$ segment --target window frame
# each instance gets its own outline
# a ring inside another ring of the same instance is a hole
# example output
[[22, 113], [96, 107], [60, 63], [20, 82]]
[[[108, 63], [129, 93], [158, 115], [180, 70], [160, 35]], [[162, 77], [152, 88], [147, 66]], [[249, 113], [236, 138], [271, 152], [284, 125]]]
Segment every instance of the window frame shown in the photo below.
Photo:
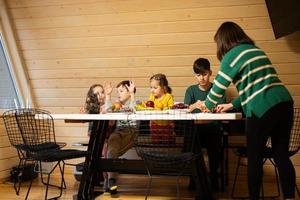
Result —
[[16, 81], [16, 77], [13, 69], [11, 63], [10, 58], [9, 58], [5, 43], [1, 29], [0, 30], [0, 48], [3, 48], [5, 62], [7, 63], [8, 70], [11, 77], [12, 83], [14, 87], [17, 97], [18, 105], [21, 106], [25, 104], [21, 101], [21, 96], [20, 94], [18, 85]]
[[[20, 53], [21, 52], [18, 48], [17, 41], [15, 35], [16, 35], [14, 31], [13, 26], [11, 22], [11, 18], [4, 0], [0, 0], [0, 31], [2, 38], [2, 43], [6, 56], [7, 61], [10, 66], [10, 71], [14, 82], [21, 107], [25, 107], [25, 103], [28, 99], [32, 108], [36, 105], [33, 99], [31, 88], [29, 82], [28, 73], [27, 75], [26, 70], [25, 63], [23, 57]], [[1, 114], [7, 109], [0, 109], [0, 114]]]

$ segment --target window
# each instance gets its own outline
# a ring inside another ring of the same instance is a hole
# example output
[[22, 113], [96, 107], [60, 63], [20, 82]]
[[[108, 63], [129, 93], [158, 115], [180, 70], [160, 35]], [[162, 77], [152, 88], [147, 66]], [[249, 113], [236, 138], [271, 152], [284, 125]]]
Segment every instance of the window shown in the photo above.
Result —
[[7, 109], [14, 108], [21, 105], [20, 98], [18, 94], [18, 90], [17, 90], [15, 81], [13, 73], [11, 69], [11, 66], [8, 59], [5, 47], [3, 44], [3, 38], [1, 32], [0, 34], [0, 109]]

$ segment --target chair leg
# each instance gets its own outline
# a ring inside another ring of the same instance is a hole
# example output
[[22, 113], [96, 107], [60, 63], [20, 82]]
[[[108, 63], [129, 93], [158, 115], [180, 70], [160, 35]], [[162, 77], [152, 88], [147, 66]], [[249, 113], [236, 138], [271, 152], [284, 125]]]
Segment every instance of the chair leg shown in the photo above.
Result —
[[50, 172], [47, 177], [47, 181], [45, 195], [45, 200], [47, 200], [48, 190], [50, 178]]
[[62, 190], [65, 189], [66, 189], [66, 184], [64, 178], [64, 173], [65, 165], [64, 161], [62, 161], [63, 165], [61, 167], [60, 161], [58, 165], [60, 169], [61, 175], [61, 182], [60, 189], [60, 193], [58, 197], [61, 197], [62, 193]]
[[44, 182], [43, 173], [41, 170], [42, 170], [42, 166], [40, 162], [39, 161], [39, 165], [38, 170], [40, 173], [42, 183], [45, 185], [48, 183]]
[[177, 199], [180, 200], [181, 199], [180, 190], [180, 178], [185, 168], [185, 164], [184, 164], [182, 169], [180, 173], [178, 174], [177, 179], [176, 187], [177, 191]]
[[148, 170], [147, 171], [149, 178], [149, 180], [146, 193], [145, 198], [145, 200], [147, 200], [148, 196], [149, 196], [152, 182], [152, 176]]
[[297, 185], [297, 182], [295, 185], [298, 196], [299, 198], [300, 196], [300, 194], [299, 189]]
[[64, 177], [65, 162], [64, 161], [60, 161], [63, 163], [62, 168], [60, 164], [59, 165], [60, 170], [62, 179], [61, 182], [61, 187], [62, 189], [66, 189], [66, 183]]
[[180, 178], [184, 171], [186, 167], [187, 163], [184, 163], [181, 170], [178, 175], [177, 178], [177, 185], [176, 183], [177, 190], [177, 199], [180, 200], [181, 199], [180, 190]]
[[27, 200], [29, 195], [29, 191], [30, 192], [33, 181], [33, 178], [30, 182], [30, 184], [26, 194], [25, 200]]
[[[16, 195], [19, 195], [19, 193], [21, 185], [20, 175], [18, 173], [17, 178], [17, 180], [13, 179], [14, 189], [16, 193]], [[24, 166], [22, 161], [23, 161], [22, 155], [20, 154], [20, 150], [17, 149], [17, 151], [19, 159], [18, 169], [22, 168], [20, 167], [23, 166]], [[17, 188], [17, 184], [18, 182], [18, 186]]]
[[[261, 196], [262, 200], [264, 200], [265, 197], [264, 192], [264, 183], [263, 176], [264, 178], [263, 172], [262, 170], [262, 175], [261, 188], [260, 187], [261, 191]], [[263, 163], [262, 166], [264, 166], [264, 165], [267, 160], [268, 159], [263, 159]]]
[[[17, 196], [18, 195], [19, 195], [20, 190], [21, 186], [21, 181], [19, 175], [18, 178], [17, 182], [14, 182], [14, 188]], [[18, 183], [18, 187], [17, 185]]]
[[221, 188], [220, 188], [223, 193], [225, 190], [225, 188], [228, 184], [228, 136], [229, 135], [225, 134], [223, 136], [222, 154], [222, 155], [220, 167], [220, 176]]
[[180, 175], [178, 176], [177, 177], [177, 182], [176, 186], [177, 192], [177, 199], [179, 200], [181, 198], [180, 195], [180, 187], [179, 189], [180, 184], [179, 183], [180, 179]]
[[145, 196], [145, 200], [147, 200], [148, 197], [150, 193], [150, 190], [152, 182], [152, 177], [148, 164], [146, 160], [144, 158], [144, 161], [146, 169], [149, 179], [149, 180]]
[[[17, 180], [13, 180], [14, 182], [14, 188], [17, 196], [18, 195], [19, 195], [20, 190], [21, 186], [22, 179], [21, 181], [20, 177], [21, 179], [21, 174], [18, 174], [17, 176]], [[18, 169], [23, 169], [26, 163], [26, 159], [23, 163], [23, 159], [20, 158], [18, 166]], [[18, 183], [18, 187], [17, 185]]]
[[47, 182], [44, 181], [44, 178], [42, 170], [42, 165], [40, 161], [39, 164], [39, 168], [41, 180], [44, 185], [47, 185]]
[[[25, 200], [27, 200], [31, 189], [32, 184], [34, 179], [33, 178], [30, 182], [26, 195]], [[34, 163], [34, 167], [35, 166], [38, 164], [36, 160]]]
[[23, 156], [23, 154], [19, 152], [19, 151], [18, 149], [18, 154], [19, 160], [18, 169], [21, 170], [17, 176], [17, 180], [13, 180], [14, 184], [14, 189], [16, 193], [16, 195], [20, 195], [19, 194], [21, 187], [22, 181], [21, 179], [22, 175], [21, 171], [23, 171], [26, 165], [26, 162], [31, 160], [27, 160], [25, 156], [24, 154]]
[[238, 176], [240, 165], [241, 165], [241, 161], [242, 157], [240, 156], [239, 155], [238, 160], [237, 166], [236, 168], [234, 180], [231, 193], [231, 198], [234, 199], [239, 199], [243, 197], [238, 197], [234, 196], [235, 189]]
[[[277, 190], [277, 194], [273, 196], [265, 196], [264, 194], [264, 190], [263, 181], [262, 179], [261, 188], [261, 194], [260, 198], [262, 199], [269, 198], [276, 198], [280, 197], [280, 191], [279, 178], [276, 165], [272, 159], [268, 159], [272, 164], [274, 166], [275, 172], [276, 184]], [[235, 175], [233, 186], [231, 194], [232, 199], [244, 199], [249, 197], [238, 197], [234, 196], [234, 195], [236, 184], [237, 179], [240, 165], [241, 165], [241, 156], [239, 156], [236, 170]], [[265, 163], [267, 159], [266, 158], [263, 162], [263, 164]]]
[[[226, 163], [225, 159], [226, 159], [224, 154], [222, 159], [221, 157], [220, 170], [220, 175], [219, 173], [220, 182], [220, 189], [223, 193], [225, 191], [226, 181], [227, 181], [225, 175], [226, 177], [226, 170], [225, 167], [226, 169], [225, 165], [226, 165], [225, 161]], [[223, 151], [225, 151], [224, 149]]]
[[263, 184], [264, 186], [263, 181], [263, 177], [262, 175], [261, 189], [261, 196], [262, 200], [264, 200], [265, 197], [264, 192], [264, 188]]
[[[45, 200], [49, 200], [47, 199], [48, 195], [48, 192], [49, 186], [53, 186], [59, 188], [60, 190], [60, 191], [59, 195], [51, 198], [49, 199], [57, 199], [61, 197], [62, 193], [62, 191], [64, 188], [65, 183], [64, 178], [64, 163], [65, 165], [64, 161], [63, 164], [62, 168], [59, 160], [47, 175], [47, 182], [45, 183], [43, 182], [44, 185], [46, 185], [45, 198]], [[50, 177], [53, 172], [54, 172], [57, 167], [58, 166], [59, 166], [62, 177], [60, 186], [50, 184]], [[32, 180], [29, 187], [25, 200], [27, 200], [31, 187], [32, 183], [33, 180]], [[41, 161], [38, 162], [40, 169], [42, 169], [42, 166]], [[40, 173], [42, 173], [41, 171]], [[41, 176], [42, 178], [42, 175]]]
[[58, 187], [60, 190], [60, 192], [58, 196], [52, 198], [50, 199], [55, 199], [60, 198], [62, 194], [62, 190], [66, 188], [65, 182], [64, 179], [64, 170], [65, 164], [62, 160], [63, 164], [63, 165], [62, 167], [59, 161], [58, 163], [49, 174], [48, 177], [47, 183], [48, 181], [48, 183], [46, 187], [47, 187], [46, 192], [45, 200], [47, 200], [47, 197], [48, 187], [50, 184], [49, 185], [50, 175], [54, 170], [57, 166], [59, 166], [61, 175], [61, 182], [60, 187]]
[[281, 193], [280, 192], [279, 177], [277, 168], [275, 163], [272, 159], [268, 159], [274, 167], [276, 181], [277, 191], [277, 195], [273, 196], [270, 197], [272, 198], [276, 198], [280, 197]]
[[[62, 186], [54, 185], [49, 183], [49, 184], [48, 183], [44, 181], [43, 173], [40, 173], [42, 183], [45, 185], [48, 185], [52, 187], [55, 187], [60, 189], [61, 187]], [[66, 184], [64, 179], [63, 178], [64, 183], [63, 184], [63, 189], [66, 189]], [[42, 165], [40, 163], [39, 168], [42, 169]], [[61, 172], [61, 167], [60, 170]]]

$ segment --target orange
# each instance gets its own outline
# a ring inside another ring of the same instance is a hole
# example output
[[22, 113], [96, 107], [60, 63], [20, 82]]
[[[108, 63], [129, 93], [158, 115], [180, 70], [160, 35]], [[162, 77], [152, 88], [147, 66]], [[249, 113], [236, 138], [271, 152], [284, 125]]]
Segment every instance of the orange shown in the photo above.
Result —
[[115, 102], [114, 105], [114, 110], [120, 110], [122, 106], [123, 105], [119, 102]]

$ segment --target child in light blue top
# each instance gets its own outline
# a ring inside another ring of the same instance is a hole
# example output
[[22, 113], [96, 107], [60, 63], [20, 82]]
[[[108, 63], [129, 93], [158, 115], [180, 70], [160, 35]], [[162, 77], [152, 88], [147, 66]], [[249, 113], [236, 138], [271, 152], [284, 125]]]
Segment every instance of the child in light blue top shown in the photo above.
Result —
[[[137, 121], [133, 120], [117, 120], [116, 123], [116, 128], [111, 134], [108, 139], [107, 146], [107, 150], [106, 157], [109, 159], [116, 159], [121, 156], [128, 151], [132, 147], [134, 143], [134, 139], [137, 133], [138, 129], [138, 125]], [[132, 81], [126, 80], [120, 82], [117, 86], [118, 98], [117, 102], [119, 102], [125, 110], [129, 109], [133, 110], [136, 103], [135, 98], [135, 94], [136, 90], [135, 85]], [[117, 194], [117, 177], [118, 173], [114, 172], [108, 172], [108, 186], [107, 190], [112, 194]], [[108, 112], [113, 104], [111, 100], [111, 95], [113, 88], [111, 84], [107, 84], [105, 87], [105, 94], [106, 98], [105, 103], [105, 108]]]

